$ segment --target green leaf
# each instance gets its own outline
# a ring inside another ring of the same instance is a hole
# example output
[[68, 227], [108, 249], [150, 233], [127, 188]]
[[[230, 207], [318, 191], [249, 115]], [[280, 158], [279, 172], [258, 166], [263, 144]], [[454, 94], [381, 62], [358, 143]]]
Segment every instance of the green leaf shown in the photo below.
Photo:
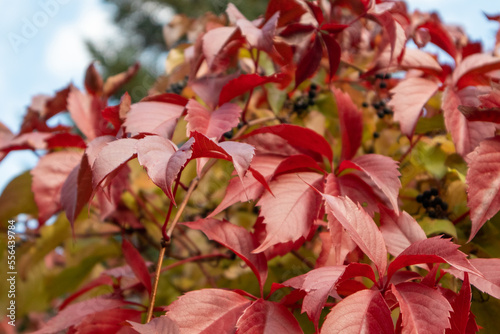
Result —
[[447, 158], [447, 154], [440, 149], [439, 145], [428, 146], [420, 141], [416, 146], [416, 153], [415, 158], [424, 166], [427, 171], [437, 178], [440, 179], [446, 174], [448, 170], [445, 164]]
[[452, 222], [446, 219], [432, 219], [428, 217], [424, 217], [419, 223], [422, 228], [428, 237], [432, 235], [437, 235], [445, 233], [446, 234], [452, 236], [457, 240], [457, 232], [455, 227]]
[[38, 210], [34, 200], [34, 196], [31, 189], [32, 177], [29, 171], [26, 171], [15, 178], [6, 186], [0, 197], [0, 226], [5, 227], [9, 219], [11, 219], [22, 213], [37, 217]]

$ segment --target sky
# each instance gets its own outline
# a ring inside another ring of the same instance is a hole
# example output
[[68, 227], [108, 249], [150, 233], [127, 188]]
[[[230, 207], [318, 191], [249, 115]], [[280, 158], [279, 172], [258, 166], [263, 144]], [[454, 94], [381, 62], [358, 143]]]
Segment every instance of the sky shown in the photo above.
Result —
[[[39, 94], [51, 95], [71, 82], [81, 88], [85, 69], [92, 60], [85, 47], [84, 40], [89, 39], [104, 45], [108, 39], [124, 38], [112, 22], [113, 6], [98, 0], [28, 0], [16, 1], [0, 0], [1, 9], [0, 16], [0, 120], [14, 132], [19, 130], [23, 115], [33, 96]], [[462, 25], [473, 40], [481, 40], [487, 49], [492, 49], [498, 23], [487, 21], [482, 12], [496, 14], [500, 13], [500, 7], [492, 0], [412, 0], [407, 2], [411, 10], [416, 9], [423, 11], [437, 11], [445, 23]], [[15, 176], [31, 168], [36, 164], [37, 158], [32, 152], [12, 152], [0, 164], [0, 191]]]

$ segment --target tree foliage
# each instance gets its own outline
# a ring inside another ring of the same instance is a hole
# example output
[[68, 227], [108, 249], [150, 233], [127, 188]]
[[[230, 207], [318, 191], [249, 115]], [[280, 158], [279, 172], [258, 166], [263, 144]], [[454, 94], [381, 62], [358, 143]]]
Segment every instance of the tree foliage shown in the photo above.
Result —
[[[500, 289], [499, 236], [500, 178], [498, 123], [500, 58], [470, 40], [461, 29], [448, 26], [435, 14], [409, 12], [403, 2], [270, 0], [259, 18], [250, 20], [232, 3], [221, 17], [209, 14], [193, 20], [179, 14], [165, 30], [172, 33], [166, 71], [139, 102], [125, 92], [117, 102], [112, 98], [139, 71], [139, 64], [104, 79], [92, 63], [87, 70], [82, 89], [71, 84], [50, 96], [36, 95], [28, 109], [19, 134], [1, 126], [0, 147], [2, 159], [13, 150], [31, 150], [42, 156], [36, 167], [14, 179], [1, 195], [2, 229], [10, 218], [30, 228], [16, 234], [17, 330], [36, 333], [79, 332], [108, 333], [397, 333], [401, 332], [458, 333], [495, 332], [498, 320]], [[424, 48], [430, 42], [449, 54], [454, 64], [445, 64]], [[71, 116], [75, 126], [54, 125], [65, 112]], [[2, 239], [2, 254], [7, 258], [8, 240]], [[190, 43], [177, 43], [184, 36], [190, 36]], [[407, 46], [412, 40], [418, 48]]]

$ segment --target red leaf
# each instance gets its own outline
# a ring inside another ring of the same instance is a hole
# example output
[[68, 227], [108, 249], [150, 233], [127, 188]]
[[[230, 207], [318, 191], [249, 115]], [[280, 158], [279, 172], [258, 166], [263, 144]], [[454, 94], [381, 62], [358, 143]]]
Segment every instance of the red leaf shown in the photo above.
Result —
[[184, 110], [185, 105], [188, 101], [184, 98], [178, 98], [170, 96], [175, 94], [164, 94], [161, 99], [157, 97], [157, 100], [145, 100], [131, 105], [130, 110], [127, 114], [124, 124], [127, 132], [134, 136], [143, 133], [155, 134], [167, 138], [171, 138], [179, 117], [180, 117]]
[[500, 108], [496, 107], [490, 108], [475, 107], [459, 105], [458, 110], [466, 117], [467, 121], [477, 121], [490, 122], [500, 124]]
[[[226, 192], [224, 198], [218, 206], [208, 217], [213, 217], [228, 207], [238, 202], [243, 202], [256, 199], [260, 197], [264, 190], [263, 185], [254, 177], [247, 173], [242, 180], [235, 178], [231, 179], [226, 189]], [[279, 164], [282, 160], [282, 157], [267, 155], [262, 156], [256, 155], [252, 161], [252, 167], [256, 170], [268, 181]]]
[[327, 194], [323, 194], [328, 210], [342, 225], [347, 231], [353, 240], [360, 248], [376, 265], [379, 273], [379, 277], [383, 277], [387, 266], [387, 252], [384, 240], [382, 234], [373, 220], [360, 205], [355, 204], [347, 197], [335, 197]]
[[115, 94], [118, 89], [132, 79], [133, 76], [137, 73], [140, 68], [140, 64], [137, 62], [131, 66], [125, 71], [109, 77], [105, 80], [103, 90], [103, 95], [107, 97], [111, 96], [111, 95]]
[[291, 22], [299, 19], [307, 10], [296, 0], [270, 0], [267, 7], [265, 15], [265, 19], [267, 20], [273, 16], [277, 12], [279, 12], [278, 26], [281, 27], [287, 25]]
[[[173, 201], [173, 195], [171, 190], [172, 184], [180, 171], [180, 167], [185, 163], [178, 165], [176, 160], [171, 161], [171, 158], [177, 150], [176, 145], [169, 140], [158, 136], [148, 136], [137, 141], [135, 147], [139, 163], [146, 168], [148, 175], [155, 184], [162, 189], [167, 196]], [[185, 156], [188, 158], [189, 154]]]
[[278, 177], [269, 184], [272, 193], [266, 192], [263, 194], [257, 205], [261, 207], [261, 215], [265, 218], [264, 222], [266, 225], [266, 238], [258, 248], [254, 250], [254, 253], [259, 253], [274, 245], [291, 241], [295, 241], [308, 235], [321, 204], [320, 196], [308, 185], [321, 189], [323, 181], [323, 176], [313, 173], [300, 173], [296, 175], [290, 174], [285, 174]]
[[[481, 272], [482, 276], [470, 275], [469, 277], [471, 284], [480, 290], [500, 300], [500, 259], [494, 258], [476, 258], [470, 260], [470, 263]], [[450, 268], [446, 270], [456, 277], [460, 279], [464, 280], [464, 273], [461, 271], [454, 268]]]
[[470, 314], [470, 310], [472, 295], [471, 289], [469, 281], [469, 277], [467, 273], [464, 273], [465, 277], [461, 288], [459, 293], [455, 299], [451, 303], [453, 310], [450, 317], [451, 328], [447, 329], [445, 333], [448, 334], [459, 334], [466, 333], [467, 327], [471, 313]]
[[500, 169], [500, 138], [499, 136], [482, 141], [475, 151], [469, 155], [470, 161], [466, 179], [468, 198], [468, 203], [472, 225], [469, 240], [472, 240], [479, 230], [487, 220], [494, 216], [500, 209], [500, 175], [497, 174]]
[[32, 97], [32, 103], [29, 108], [30, 110], [34, 110], [40, 115], [42, 119], [46, 120], [59, 113], [67, 110], [67, 99], [70, 92], [71, 84], [69, 86], [56, 92], [54, 96], [50, 97], [50, 96], [39, 95]]
[[384, 206], [380, 206], [380, 230], [383, 236], [389, 253], [394, 256], [397, 256], [412, 244], [418, 241], [427, 239], [425, 232], [423, 230], [413, 217], [403, 210], [398, 214]]
[[329, 75], [330, 81], [337, 71], [340, 64], [341, 56], [341, 49], [340, 45], [335, 38], [331, 35], [325, 34], [321, 34], [323, 39], [328, 53], [329, 67]]
[[222, 221], [214, 219], [201, 219], [194, 222], [182, 223], [185, 225], [194, 229], [201, 230], [210, 240], [214, 240], [228, 248], [239, 256], [252, 270], [258, 279], [262, 293], [267, 276], [267, 261], [264, 253], [256, 254], [251, 253], [257, 247], [257, 242], [251, 234], [245, 228], [238, 226], [226, 221]]
[[361, 111], [356, 106], [348, 94], [336, 88], [332, 88], [336, 101], [338, 111], [340, 127], [342, 138], [342, 148], [341, 161], [352, 159], [355, 155], [361, 144], [363, 129], [363, 120]]
[[167, 316], [161, 316], [151, 320], [151, 321], [145, 324], [138, 323], [130, 321], [128, 321], [132, 326], [135, 331], [140, 334], [161, 334], [165, 333], [172, 334], [180, 334], [179, 328], [176, 322]]
[[[92, 170], [93, 174], [92, 183], [94, 189], [110, 174], [122, 166], [136, 155], [137, 153], [136, 149], [137, 139], [129, 138], [125, 138], [106, 143], [99, 151], [92, 165]], [[91, 155], [89, 155], [89, 163], [91, 159]]]
[[323, 170], [314, 159], [306, 155], [293, 155], [283, 160], [282, 160], [274, 172], [273, 177], [274, 178], [282, 174], [290, 173], [295, 172], [300, 172], [317, 171], [326, 174], [326, 171]]
[[250, 305], [250, 301], [237, 293], [231, 291], [218, 289], [202, 289], [204, 290], [191, 291], [182, 296], [167, 307], [167, 317], [173, 319], [177, 322], [180, 332], [184, 334], [193, 334], [230, 333], [234, 331], [237, 321], [243, 313], [246, 308]]
[[438, 89], [438, 85], [436, 82], [423, 78], [411, 77], [399, 82], [397, 86], [390, 91], [393, 95], [391, 100], [388, 105], [394, 109], [394, 120], [399, 122], [402, 133], [409, 137], [413, 135], [417, 122], [427, 101], [435, 94]]
[[69, 327], [77, 325], [82, 322], [86, 316], [99, 313], [100, 312], [122, 306], [124, 302], [120, 300], [99, 298], [98, 297], [70, 305], [48, 321], [43, 327], [32, 334], [49, 334], [56, 333], [69, 328]]
[[327, 192], [328, 194], [336, 196], [345, 196], [350, 198], [355, 203], [360, 203], [371, 217], [378, 211], [378, 203], [383, 202], [389, 205], [388, 200], [380, 198], [375, 192], [373, 188], [372, 189], [373, 184], [367, 184], [364, 179], [354, 173], [347, 173], [337, 177], [331, 173], [329, 176], [330, 182], [338, 187], [338, 193], [333, 193]]
[[320, 63], [322, 56], [323, 52], [321, 42], [319, 37], [316, 37], [314, 41], [310, 43], [310, 47], [306, 50], [298, 64], [295, 76], [295, 89], [304, 81], [313, 75], [316, 71]]
[[66, 180], [74, 168], [81, 160], [82, 154], [74, 151], [60, 151], [47, 154], [40, 159], [36, 167], [32, 168], [31, 175], [33, 176], [32, 189], [35, 201], [38, 207], [39, 214], [38, 218], [40, 225], [43, 225], [50, 217], [61, 209], [61, 190]]
[[62, 209], [65, 211], [66, 215], [72, 226], [77, 217], [83, 208], [89, 201], [92, 195], [92, 171], [90, 167], [87, 155], [85, 153], [80, 162], [70, 173], [62, 185], [60, 198]]
[[219, 76], [206, 76], [196, 80], [197, 81], [192, 82], [190, 86], [197, 95], [206, 103], [209, 108], [214, 109], [219, 103], [220, 96], [223, 89], [230, 81], [235, 79], [239, 77], [240, 73], [237, 72], [229, 75]]
[[123, 327], [123, 323], [128, 320], [136, 321], [140, 321], [142, 312], [138, 310], [121, 308], [115, 308], [113, 309], [108, 309], [95, 314], [91, 314], [86, 316], [81, 323], [73, 328], [76, 333], [80, 334], [101, 334], [118, 333]]
[[187, 127], [188, 136], [191, 132], [196, 131], [210, 138], [216, 138], [217, 140], [226, 132], [230, 130], [238, 124], [240, 115], [242, 111], [238, 105], [231, 103], [226, 103], [213, 111], [208, 110], [194, 99], [191, 99], [186, 106], [187, 112], [185, 119], [188, 122]]
[[61, 148], [65, 147], [76, 148], [80, 148], [85, 149], [86, 145], [85, 141], [78, 135], [70, 133], [62, 132], [64, 133], [57, 133], [46, 139], [47, 149]]
[[236, 78], [231, 80], [224, 85], [221, 90], [218, 105], [222, 105], [230, 101], [234, 98], [240, 96], [246, 92], [257, 87], [271, 82], [274, 83], [283, 83], [287, 79], [285, 74], [278, 73], [270, 76], [261, 76], [257, 74], [244, 74], [240, 75]]
[[456, 59], [457, 51], [454, 43], [450, 35], [445, 27], [443, 27], [438, 17], [434, 16], [428, 21], [423, 24], [418, 26], [417, 29], [425, 28], [429, 31], [431, 42], [439, 47], [449, 54], [452, 58]]
[[369, 333], [386, 334], [390, 334], [394, 333], [393, 324], [390, 311], [384, 299], [378, 290], [362, 290], [345, 298], [341, 302], [334, 306], [326, 318], [321, 329], [321, 334], [331, 334], [335, 333], [350, 334]]
[[469, 81], [474, 79], [476, 76], [495, 70], [500, 69], [500, 57], [495, 57], [485, 53], [472, 55], [466, 58], [457, 66], [452, 75], [452, 82], [459, 90], [467, 86]]
[[281, 304], [261, 299], [259, 299], [246, 309], [243, 314], [238, 320], [236, 327], [237, 327], [236, 334], [268, 334], [287, 333], [294, 334], [303, 333], [302, 330], [294, 316]]
[[392, 291], [398, 300], [402, 315], [403, 322], [402, 323], [404, 333], [418, 333], [422, 332], [433, 333], [442, 333], [445, 329], [450, 327], [449, 315], [452, 308], [448, 301], [439, 291], [421, 284], [410, 282], [392, 285]]
[[330, 163], [333, 159], [333, 153], [329, 143], [325, 139], [324, 137], [311, 130], [310, 129], [294, 125], [284, 124], [279, 125], [264, 127], [257, 129], [248, 134], [243, 138], [248, 138], [256, 135], [269, 133], [280, 137], [286, 140], [290, 145], [299, 149], [304, 149], [303, 153], [311, 156], [316, 159], [312, 152], [320, 154], [327, 158]]
[[411, 265], [423, 263], [447, 263], [459, 270], [464, 271], [481, 276], [481, 274], [467, 259], [465, 254], [458, 250], [459, 245], [452, 243], [450, 239], [443, 239], [438, 236], [435, 237], [415, 242], [396, 257], [388, 267], [388, 280], [399, 269]]
[[457, 153], [463, 156], [474, 150], [475, 147], [484, 139], [494, 136], [496, 128], [494, 124], [483, 122], [468, 122], [463, 114], [458, 110], [458, 106], [462, 104], [469, 99], [471, 95], [475, 98], [475, 90], [464, 89], [458, 92], [450, 87], [447, 87], [444, 92], [442, 99], [442, 108], [444, 112], [444, 118], [446, 127], [451, 135], [456, 148]]
[[114, 106], [105, 108], [102, 112], [102, 117], [112, 124], [117, 133], [120, 128], [121, 128], [122, 124], [125, 119], [127, 114], [130, 110], [131, 106], [131, 98], [127, 92], [121, 97], [119, 105]]
[[230, 158], [226, 160], [232, 161], [235, 169], [241, 181], [242, 180], [250, 166], [252, 160], [254, 155], [254, 148], [250, 145], [244, 143], [230, 141], [226, 141], [218, 144], [218, 145]]
[[392, 158], [376, 154], [367, 154], [357, 157], [350, 161], [346, 160], [342, 162], [339, 168], [339, 173], [348, 168], [353, 168], [363, 172], [363, 173], [367, 175], [389, 200], [394, 211], [399, 213], [398, 202], [399, 188], [401, 187], [401, 183], [399, 179], [400, 173], [398, 170], [398, 162], [393, 160]]
[[86, 71], [84, 82], [85, 88], [87, 92], [93, 95], [100, 95], [102, 94], [103, 86], [103, 81], [101, 76], [97, 71], [94, 65], [94, 63], [91, 63], [88, 67]]
[[151, 282], [151, 277], [148, 270], [144, 260], [140, 253], [137, 250], [130, 242], [123, 238], [122, 247], [122, 251], [124, 255], [125, 259], [127, 263], [132, 269], [135, 275], [139, 280], [145, 287], [149, 294], [151, 294], [152, 287]]

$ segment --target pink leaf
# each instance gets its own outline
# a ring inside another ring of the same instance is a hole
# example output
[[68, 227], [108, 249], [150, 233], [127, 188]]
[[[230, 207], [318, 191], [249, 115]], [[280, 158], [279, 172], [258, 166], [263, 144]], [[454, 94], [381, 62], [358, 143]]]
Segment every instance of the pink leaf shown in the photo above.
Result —
[[394, 333], [393, 324], [390, 311], [384, 299], [378, 290], [361, 290], [345, 298], [341, 302], [334, 306], [326, 318], [321, 329], [321, 334], [354, 334], [365, 333], [390, 334]]
[[295, 88], [297, 87], [304, 81], [313, 75], [316, 71], [320, 63], [322, 57], [323, 51], [320, 38], [316, 37], [310, 44], [310, 46], [305, 52], [297, 65], [297, 68], [295, 76]]
[[277, 12], [271, 16], [260, 29], [251, 22], [245, 18], [241, 18], [236, 21], [236, 26], [239, 27], [243, 35], [251, 46], [257, 49], [262, 50], [268, 53], [272, 51], [273, 44], [273, 40], [279, 15], [279, 12]]
[[231, 80], [223, 86], [221, 91], [219, 100], [218, 105], [222, 105], [230, 101], [234, 98], [240, 96], [246, 92], [252, 89], [270, 82], [277, 83], [282, 83], [286, 78], [286, 76], [280, 73], [269, 76], [261, 76], [257, 74], [243, 74]]
[[187, 127], [187, 135], [194, 131], [201, 133], [210, 138], [214, 138], [218, 139], [226, 132], [230, 130], [238, 124], [239, 118], [242, 111], [238, 105], [231, 103], [226, 103], [213, 111], [208, 110], [194, 99], [191, 99], [186, 106], [187, 112], [185, 119], [188, 122]]
[[447, 299], [438, 291], [425, 285], [411, 282], [397, 284], [392, 286], [392, 291], [398, 300], [402, 315], [402, 325], [403, 329], [402, 333], [442, 333], [445, 329], [450, 327], [449, 315], [452, 308]]
[[203, 53], [207, 61], [208, 66], [211, 68], [215, 60], [225, 45], [234, 37], [237, 31], [237, 27], [220, 27], [213, 29], [204, 34], [202, 38], [203, 42]]
[[360, 205], [356, 205], [352, 200], [347, 197], [336, 197], [329, 195], [323, 194], [328, 210], [342, 225], [347, 231], [353, 240], [368, 257], [374, 262], [377, 267], [380, 277], [383, 277], [387, 266], [387, 252], [384, 240], [382, 234], [373, 220]]
[[451, 314], [450, 319], [451, 327], [445, 331], [446, 334], [459, 334], [466, 333], [467, 327], [471, 314], [470, 310], [471, 304], [472, 294], [470, 285], [469, 281], [469, 277], [467, 273], [464, 274], [465, 277], [461, 288], [459, 293], [456, 297], [451, 303], [453, 310]]
[[[247, 173], [242, 179], [236, 178], [231, 179], [226, 189], [226, 193], [222, 201], [218, 206], [208, 217], [213, 217], [228, 207], [238, 202], [243, 202], [257, 199], [263, 193], [264, 189], [263, 185], [254, 177]], [[252, 161], [252, 167], [263, 175], [265, 179], [269, 180], [276, 168], [282, 160], [282, 157], [267, 155], [259, 156], [261, 155], [256, 155]]]
[[469, 241], [472, 240], [479, 230], [487, 220], [494, 216], [500, 209], [500, 176], [498, 172], [500, 169], [500, 137], [496, 137], [482, 141], [473, 153], [469, 156], [471, 159], [466, 180], [468, 187], [467, 191], [468, 195], [468, 203], [472, 225]]
[[99, 298], [94, 298], [73, 304], [67, 307], [52, 318], [40, 329], [31, 334], [47, 334], [56, 333], [69, 328], [69, 327], [77, 325], [83, 321], [86, 316], [99, 313], [100, 312], [122, 306], [124, 302], [120, 300]]
[[154, 134], [167, 138], [171, 138], [178, 120], [184, 110], [187, 99], [173, 96], [175, 94], [164, 94], [160, 99], [158, 96], [156, 100], [145, 100], [131, 105], [130, 110], [127, 114], [124, 124], [127, 133], [130, 133], [132, 137], [143, 133]]
[[[473, 275], [469, 275], [470, 283], [480, 290], [500, 300], [500, 259], [494, 258], [476, 258], [470, 260], [470, 263], [481, 272], [482, 276]], [[450, 268], [446, 270], [456, 277], [460, 279], [464, 280], [464, 273], [461, 271], [454, 268]]]
[[469, 95], [475, 95], [475, 91], [466, 89], [459, 92], [456, 91], [450, 87], [447, 87], [443, 95], [442, 102], [442, 108], [444, 112], [444, 116], [446, 128], [450, 132], [457, 151], [460, 155], [465, 156], [470, 152], [483, 140], [494, 135], [495, 133], [495, 125], [490, 123], [482, 122], [468, 122], [464, 115], [458, 110], [459, 105], [464, 104], [463, 100], [469, 99]]
[[194, 229], [200, 230], [207, 235], [210, 240], [214, 240], [228, 248], [239, 256], [252, 270], [258, 279], [260, 286], [262, 292], [267, 276], [267, 261], [265, 255], [261, 253], [257, 254], [253, 254], [252, 251], [257, 247], [257, 242], [251, 234], [245, 228], [238, 226], [226, 221], [221, 221], [214, 219], [201, 219], [194, 222], [182, 223], [185, 225]]
[[234, 331], [237, 322], [244, 311], [250, 304], [249, 300], [234, 292], [226, 290], [216, 289], [204, 289], [196, 291], [191, 291], [182, 296], [167, 307], [167, 317], [173, 319], [177, 322], [180, 333], [186, 334], [230, 333]]
[[270, 187], [273, 194], [267, 192], [263, 194], [257, 205], [261, 207], [261, 215], [265, 218], [266, 230], [267, 235], [263, 243], [253, 253], [259, 253], [276, 244], [299, 240], [300, 237], [306, 237], [309, 233], [320, 206], [321, 202], [319, 195], [314, 190], [310, 188], [309, 184], [317, 188], [322, 188], [323, 176], [313, 173], [299, 173], [300, 179], [297, 175], [289, 174], [285, 174], [278, 177], [270, 183]]
[[151, 277], [148, 270], [144, 260], [140, 253], [137, 250], [130, 242], [124, 239], [122, 243], [122, 251], [124, 255], [125, 259], [127, 263], [132, 269], [135, 275], [139, 280], [145, 287], [149, 294], [151, 294], [152, 287], [151, 282]]
[[363, 132], [363, 120], [361, 111], [356, 106], [348, 94], [336, 88], [332, 88], [336, 101], [338, 111], [340, 127], [342, 138], [342, 148], [341, 161], [352, 159], [360, 146]]
[[73, 120], [80, 131], [90, 140], [96, 138], [99, 134], [96, 130], [96, 125], [99, 121], [100, 111], [94, 108], [94, 97], [83, 93], [73, 86], [72, 85], [68, 98], [68, 110]]
[[[176, 145], [169, 140], [159, 136], [148, 136], [137, 141], [136, 146], [135, 146], [139, 163], [146, 168], [148, 175], [154, 183], [164, 191], [171, 200], [173, 200], [173, 196], [171, 190], [172, 184], [179, 171], [177, 167], [172, 165], [171, 158], [177, 150]], [[172, 174], [173, 177], [166, 177]]]
[[70, 173], [62, 186], [60, 199], [62, 208], [66, 213], [66, 215], [72, 226], [73, 226], [74, 222], [78, 215], [91, 198], [92, 192], [92, 173], [87, 156], [85, 153], [80, 162]]
[[309, 156], [300, 154], [298, 155], [293, 155], [281, 161], [274, 173], [273, 178], [274, 178], [282, 174], [296, 172], [300, 172], [317, 171], [326, 174], [326, 170], [325, 172], [314, 159]]
[[39, 214], [38, 219], [42, 226], [52, 215], [56, 213], [62, 208], [61, 203], [61, 191], [66, 180], [74, 168], [78, 165], [81, 160], [82, 154], [74, 151], [58, 151], [46, 155], [41, 158], [36, 166], [32, 169], [31, 174], [33, 176], [32, 189], [35, 201], [38, 207]]
[[104, 179], [108, 175], [115, 171], [131, 159], [137, 154], [136, 149], [137, 139], [125, 138], [106, 143], [98, 153], [92, 166], [93, 176], [93, 188], [95, 189]]
[[333, 158], [333, 153], [329, 143], [325, 139], [324, 137], [311, 130], [310, 129], [294, 125], [284, 124], [272, 126], [263, 127], [253, 131], [244, 137], [247, 138], [260, 134], [265, 134], [269, 133], [284, 139], [292, 146], [303, 151], [302, 153], [309, 155], [318, 160], [320, 159], [313, 155], [315, 153], [322, 155], [332, 162]]
[[401, 211], [399, 215], [383, 206], [380, 206], [380, 229], [384, 238], [388, 251], [392, 256], [397, 256], [412, 244], [418, 241], [427, 239], [426, 234], [414, 218], [405, 211]]
[[381, 25], [386, 33], [389, 40], [391, 47], [391, 54], [390, 59], [396, 58], [400, 55], [404, 48], [406, 43], [406, 37], [404, 29], [402, 29], [401, 25], [394, 19], [393, 15], [389, 12], [384, 4], [378, 4], [368, 11], [369, 17], [371, 17]]
[[261, 299], [259, 299], [246, 309], [243, 314], [238, 320], [236, 334], [273, 334], [282, 333], [299, 334], [303, 332], [294, 316], [281, 304]]
[[457, 66], [452, 75], [452, 79], [453, 85], [460, 89], [466, 87], [469, 80], [473, 80], [475, 76], [495, 70], [500, 69], [500, 57], [495, 57], [485, 53], [481, 53], [472, 55], [466, 58]]
[[302, 312], [307, 312], [308, 317], [318, 326], [319, 318], [325, 303], [330, 295], [340, 298], [335, 291], [335, 289], [339, 282], [344, 281], [357, 276], [362, 276], [367, 277], [375, 282], [375, 276], [370, 266], [365, 264], [351, 263], [348, 266], [342, 265], [323, 267], [314, 269], [303, 275], [298, 276], [281, 283], [284, 285], [305, 291], [306, 295], [302, 304]]
[[128, 321], [132, 326], [135, 331], [140, 334], [161, 334], [165, 333], [172, 334], [180, 334], [179, 328], [176, 322], [167, 316], [162, 316], [153, 319], [148, 323], [144, 324]]
[[467, 259], [465, 254], [458, 250], [459, 245], [452, 243], [450, 239], [443, 239], [439, 236], [415, 242], [396, 257], [388, 267], [388, 280], [399, 269], [411, 265], [423, 263], [447, 263], [459, 270], [464, 271], [481, 276], [481, 274]]
[[342, 162], [339, 168], [339, 173], [346, 168], [354, 168], [366, 174], [383, 193], [389, 200], [394, 211], [399, 213], [398, 202], [399, 188], [401, 187], [401, 183], [399, 179], [400, 173], [398, 170], [398, 162], [393, 160], [392, 158], [376, 154], [366, 154], [349, 161], [346, 160]]
[[236, 79], [242, 75], [237, 72], [232, 74], [223, 76], [206, 76], [196, 80], [190, 86], [197, 95], [206, 103], [209, 108], [214, 109], [217, 105], [224, 104], [219, 102], [222, 92], [223, 88], [230, 82]]
[[402, 133], [409, 137], [413, 135], [417, 122], [422, 112], [422, 109], [430, 98], [435, 94], [438, 89], [438, 85], [436, 82], [423, 78], [411, 77], [399, 82], [397, 86], [390, 91], [393, 95], [391, 100], [388, 105], [394, 109], [394, 120], [399, 122]]
[[362, 204], [366, 212], [372, 217], [378, 210], [377, 204], [381, 202], [386, 202], [389, 200], [382, 199], [377, 195], [372, 187], [372, 184], [367, 184], [364, 179], [354, 173], [346, 173], [336, 178], [332, 173], [330, 177], [331, 182], [335, 183], [338, 188], [338, 194], [327, 193], [336, 196], [345, 196], [350, 198], [353, 202]]

